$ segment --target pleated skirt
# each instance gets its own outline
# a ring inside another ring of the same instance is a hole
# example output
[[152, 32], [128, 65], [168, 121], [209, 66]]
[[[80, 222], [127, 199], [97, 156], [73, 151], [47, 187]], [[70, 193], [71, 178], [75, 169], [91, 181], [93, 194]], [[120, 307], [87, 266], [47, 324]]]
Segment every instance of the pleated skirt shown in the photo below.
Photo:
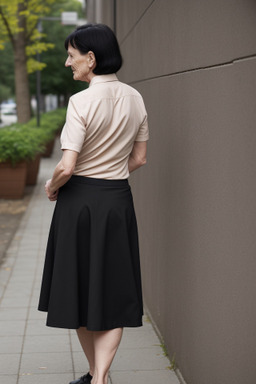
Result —
[[53, 216], [49, 234], [38, 309], [48, 312], [46, 325], [54, 327], [76, 329], [83, 326], [90, 330], [97, 331], [108, 330], [121, 327], [136, 327], [142, 325], [143, 307], [137, 226], [131, 190], [127, 180], [112, 180], [89, 178], [81, 176], [72, 176], [70, 180], [60, 189]]

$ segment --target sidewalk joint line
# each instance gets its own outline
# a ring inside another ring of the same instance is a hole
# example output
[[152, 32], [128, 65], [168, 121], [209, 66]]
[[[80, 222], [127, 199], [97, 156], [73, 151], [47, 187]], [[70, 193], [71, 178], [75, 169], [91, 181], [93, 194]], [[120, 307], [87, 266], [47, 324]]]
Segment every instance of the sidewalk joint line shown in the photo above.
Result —
[[73, 378], [75, 381], [75, 366], [74, 361], [73, 350], [72, 345], [71, 330], [69, 329], [68, 331], [69, 337], [70, 351], [71, 355], [71, 359], [73, 374]]

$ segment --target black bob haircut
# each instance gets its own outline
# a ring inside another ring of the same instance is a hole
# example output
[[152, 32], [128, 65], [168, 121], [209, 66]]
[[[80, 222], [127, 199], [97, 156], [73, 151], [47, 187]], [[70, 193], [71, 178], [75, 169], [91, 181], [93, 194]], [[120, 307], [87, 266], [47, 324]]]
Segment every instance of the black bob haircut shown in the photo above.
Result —
[[81, 54], [85, 54], [91, 51], [94, 53], [96, 60], [96, 66], [93, 71], [93, 73], [99, 75], [116, 73], [120, 69], [122, 65], [122, 58], [117, 40], [115, 35], [113, 31], [107, 26], [103, 24], [87, 24], [78, 27], [67, 37], [64, 44], [67, 51], [70, 43], [73, 48], [78, 49]]

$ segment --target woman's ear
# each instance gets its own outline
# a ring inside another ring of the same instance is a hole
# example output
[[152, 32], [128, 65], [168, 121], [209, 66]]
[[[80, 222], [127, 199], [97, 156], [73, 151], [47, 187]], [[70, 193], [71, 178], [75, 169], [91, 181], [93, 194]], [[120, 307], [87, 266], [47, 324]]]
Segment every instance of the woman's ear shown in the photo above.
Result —
[[96, 64], [96, 59], [93, 51], [89, 51], [88, 54], [88, 61], [89, 67], [92, 68], [90, 69], [95, 68]]

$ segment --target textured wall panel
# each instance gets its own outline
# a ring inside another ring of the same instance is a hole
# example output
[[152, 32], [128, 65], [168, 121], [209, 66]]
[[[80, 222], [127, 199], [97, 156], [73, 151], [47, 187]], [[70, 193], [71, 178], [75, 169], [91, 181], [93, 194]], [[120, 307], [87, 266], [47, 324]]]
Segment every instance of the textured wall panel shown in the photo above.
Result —
[[[190, 2], [183, 0], [159, 0], [153, 2], [139, 22], [133, 29], [124, 41], [121, 40], [121, 48], [124, 55], [125, 64], [121, 75], [125, 81], [132, 82], [196, 68], [209, 66], [234, 60], [236, 58], [247, 56], [255, 53], [255, 36], [256, 2], [251, 0], [221, 0], [209, 1], [195, 0]], [[119, 18], [119, 24], [128, 17], [122, 12], [123, 2], [118, 0]]]
[[256, 58], [228, 66], [194, 72], [145, 82], [136, 86], [143, 95], [150, 114], [151, 137], [149, 145], [149, 163], [140, 173], [132, 175], [132, 183], [139, 220], [141, 239], [144, 289], [146, 302], [167, 343], [171, 356], [174, 352], [183, 374], [189, 384], [214, 384], [218, 383], [235, 384], [253, 384], [256, 379], [256, 370], [253, 362], [256, 351], [256, 306], [254, 301], [256, 260], [256, 242], [255, 238], [256, 220], [256, 182], [255, 177], [256, 147]]
[[143, 16], [147, 9], [154, 1], [152, 0], [139, 0], [119, 1], [117, 0], [116, 5], [117, 3], [117, 35], [120, 42], [122, 42], [134, 28], [136, 24], [140, 22], [140, 20]]

